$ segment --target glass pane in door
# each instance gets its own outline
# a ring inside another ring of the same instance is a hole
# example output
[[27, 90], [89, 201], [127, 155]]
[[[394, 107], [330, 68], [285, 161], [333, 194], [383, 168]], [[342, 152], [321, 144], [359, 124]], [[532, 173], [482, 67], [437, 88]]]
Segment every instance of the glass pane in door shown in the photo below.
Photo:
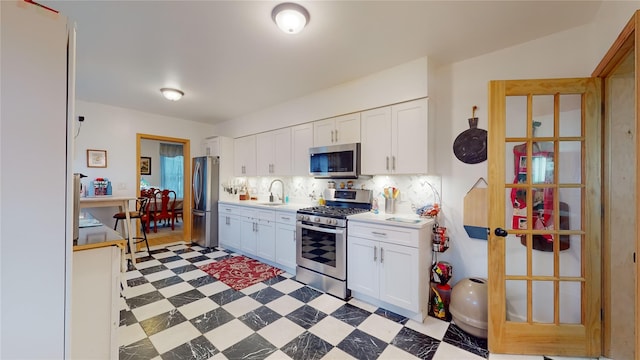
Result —
[[559, 96], [560, 108], [559, 121], [560, 137], [577, 137], [582, 136], [582, 94], [563, 94]]
[[[505, 240], [506, 307], [513, 312], [507, 318], [539, 323], [557, 323], [560, 313], [559, 304], [566, 304], [580, 295], [574, 295], [570, 284], [564, 284], [565, 299], [558, 285], [563, 280], [562, 276], [577, 278], [582, 276], [582, 243], [571, 234], [559, 231], [581, 231], [583, 211], [582, 184], [583, 140], [579, 137], [582, 133], [581, 105], [575, 103], [581, 96], [562, 97], [558, 94], [548, 95], [506, 96], [505, 176], [505, 223], [510, 235]], [[569, 321], [573, 318], [567, 309], [561, 319]], [[572, 138], [559, 137], [560, 131]], [[559, 120], [565, 121], [561, 126]]]
[[549, 137], [553, 136], [554, 126], [554, 95], [534, 95], [532, 98], [532, 137]]

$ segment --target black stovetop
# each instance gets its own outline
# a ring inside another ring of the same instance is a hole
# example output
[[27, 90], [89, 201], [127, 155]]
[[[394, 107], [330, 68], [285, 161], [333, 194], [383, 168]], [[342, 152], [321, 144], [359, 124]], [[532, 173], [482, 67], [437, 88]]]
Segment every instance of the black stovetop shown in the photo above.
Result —
[[369, 209], [365, 208], [350, 207], [336, 206], [316, 206], [300, 209], [296, 212], [303, 214], [321, 216], [336, 218], [346, 218], [347, 216], [369, 211]]

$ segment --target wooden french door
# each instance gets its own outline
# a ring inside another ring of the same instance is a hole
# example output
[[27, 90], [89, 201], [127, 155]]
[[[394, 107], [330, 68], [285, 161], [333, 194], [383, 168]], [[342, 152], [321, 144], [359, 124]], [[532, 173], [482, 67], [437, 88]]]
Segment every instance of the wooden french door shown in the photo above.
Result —
[[553, 355], [594, 356], [601, 354], [601, 139], [601, 84], [598, 78], [495, 81], [490, 82], [488, 146], [489, 192], [491, 200], [489, 219], [489, 312], [488, 339], [489, 351], [495, 353]]

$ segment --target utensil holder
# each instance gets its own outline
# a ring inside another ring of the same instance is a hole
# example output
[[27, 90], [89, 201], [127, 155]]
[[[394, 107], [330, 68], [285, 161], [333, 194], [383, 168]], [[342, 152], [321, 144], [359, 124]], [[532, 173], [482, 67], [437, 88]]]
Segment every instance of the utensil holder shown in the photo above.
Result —
[[385, 213], [391, 214], [395, 213], [396, 207], [396, 202], [394, 198], [386, 198], [385, 201]]

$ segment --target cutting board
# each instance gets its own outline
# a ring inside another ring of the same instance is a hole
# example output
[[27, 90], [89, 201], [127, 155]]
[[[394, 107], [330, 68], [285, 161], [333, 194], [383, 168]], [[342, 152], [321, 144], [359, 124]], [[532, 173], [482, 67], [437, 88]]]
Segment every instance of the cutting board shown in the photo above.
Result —
[[464, 198], [464, 204], [463, 221], [464, 227], [469, 237], [478, 239], [487, 240], [488, 238], [488, 189], [485, 187], [477, 187], [483, 181], [485, 185], [487, 184], [484, 178], [480, 178], [467, 193]]

